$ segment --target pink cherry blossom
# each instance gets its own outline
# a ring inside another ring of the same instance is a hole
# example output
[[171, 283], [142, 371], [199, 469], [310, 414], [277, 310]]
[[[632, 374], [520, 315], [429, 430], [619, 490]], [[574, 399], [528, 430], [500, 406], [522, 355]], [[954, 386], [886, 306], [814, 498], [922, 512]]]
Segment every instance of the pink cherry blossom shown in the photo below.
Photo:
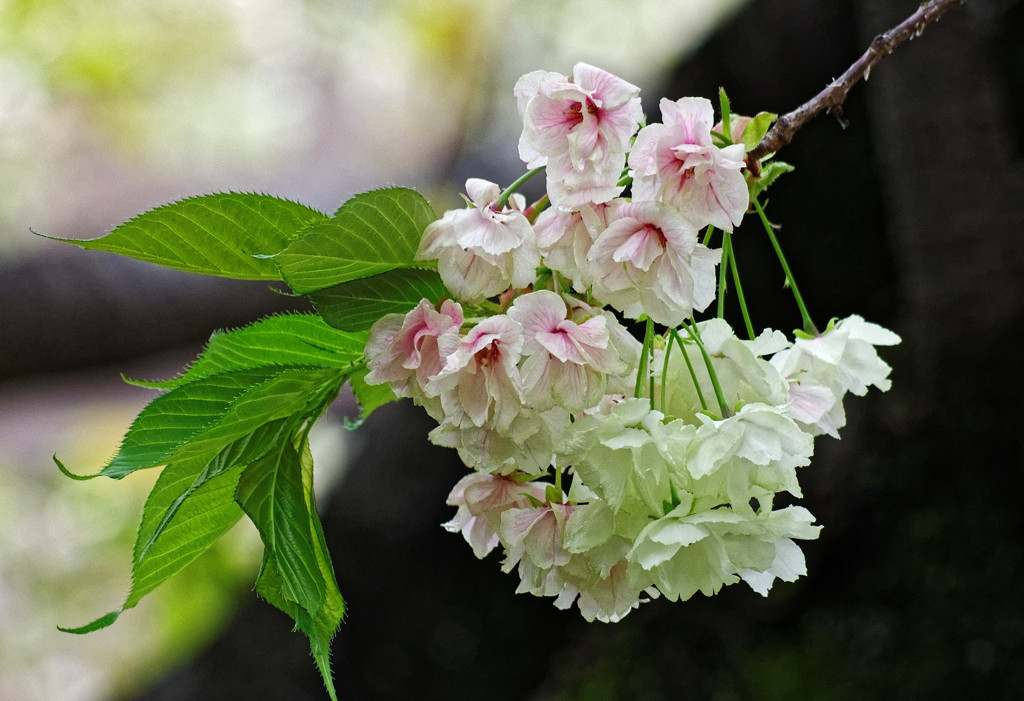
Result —
[[502, 430], [508, 428], [522, 406], [522, 390], [518, 367], [523, 341], [521, 326], [507, 316], [498, 315], [487, 318], [472, 329], [458, 342], [447, 336], [444, 346], [438, 348], [446, 358], [445, 366], [430, 381], [425, 388], [427, 396], [440, 396], [445, 415], [456, 427], [467, 422], [478, 427], [492, 427]]
[[557, 73], [537, 71], [522, 76], [516, 84], [515, 93], [524, 128], [519, 144], [520, 156], [530, 167], [547, 166], [548, 193], [553, 204], [571, 209], [588, 202], [604, 202], [618, 195], [622, 188], [617, 185], [632, 136], [636, 131], [643, 116], [637, 87], [601, 69], [578, 62], [571, 78]]
[[[748, 124], [752, 122], [754, 118], [747, 116], [743, 116], [732, 114], [730, 120], [730, 130], [728, 136], [730, 141], [734, 144], [742, 143], [743, 134]], [[725, 126], [723, 122], [719, 121], [712, 127], [712, 131], [718, 133], [725, 134]]]
[[678, 209], [699, 227], [709, 224], [730, 232], [741, 220], [749, 205], [749, 193], [742, 172], [744, 165], [744, 148], [742, 144], [734, 144], [721, 148], [712, 144], [711, 129], [714, 119], [712, 104], [705, 98], [688, 97], [673, 102], [663, 98], [660, 104], [664, 123], [650, 125], [640, 130], [629, 156], [629, 164], [633, 178], [632, 193], [634, 200], [657, 200]]
[[480, 179], [469, 179], [465, 185], [473, 206], [464, 209], [450, 210], [440, 219], [427, 226], [417, 253], [417, 259], [437, 259], [439, 272], [446, 286], [459, 299], [467, 303], [476, 303], [502, 292], [510, 287], [523, 288], [533, 283], [540, 260], [532, 227], [522, 212], [525, 202], [521, 195], [513, 195], [509, 200], [511, 207], [497, 208], [500, 190], [496, 184]]
[[445, 359], [439, 350], [439, 344], [444, 345], [442, 338], [458, 339], [463, 319], [462, 306], [451, 300], [443, 300], [439, 311], [425, 298], [412, 310], [405, 315], [397, 314], [386, 315], [371, 328], [365, 351], [369, 371], [365, 380], [370, 385], [388, 383], [397, 395], [412, 397], [430, 409], [439, 407], [428, 406], [423, 390], [429, 379], [443, 369]]
[[693, 314], [693, 310], [703, 310], [715, 297], [715, 266], [720, 258], [720, 251], [713, 251], [698, 243], [696, 229], [678, 212], [656, 202], [621, 203], [607, 211], [607, 228], [598, 233], [588, 256], [594, 281], [593, 293], [596, 298], [620, 310], [629, 318], [637, 318], [645, 314], [658, 323], [674, 327]]
[[563, 298], [551, 290], [539, 290], [517, 298], [508, 313], [509, 317], [519, 322], [523, 329], [523, 354], [525, 358], [521, 366], [524, 396], [530, 405], [539, 408], [561, 405], [571, 412], [579, 411], [597, 402], [603, 396], [607, 374], [622, 374], [629, 369], [611, 346], [607, 318], [598, 314], [578, 323], [567, 318], [569, 311]]
[[501, 514], [513, 507], [521, 508], [530, 506], [530, 496], [539, 502], [544, 500], [545, 485], [534, 482], [523, 482], [508, 476], [498, 476], [474, 473], [460, 480], [450, 492], [446, 504], [459, 507], [455, 517], [442, 526], [450, 532], [461, 532], [466, 541], [471, 545], [476, 556], [483, 559], [499, 542], [498, 530], [501, 522]]
[[538, 246], [545, 266], [568, 278], [577, 292], [585, 292], [593, 283], [588, 257], [595, 235], [607, 226], [605, 212], [609, 203], [596, 204], [585, 204], [578, 210], [571, 211], [552, 207], [543, 211], [534, 224]]

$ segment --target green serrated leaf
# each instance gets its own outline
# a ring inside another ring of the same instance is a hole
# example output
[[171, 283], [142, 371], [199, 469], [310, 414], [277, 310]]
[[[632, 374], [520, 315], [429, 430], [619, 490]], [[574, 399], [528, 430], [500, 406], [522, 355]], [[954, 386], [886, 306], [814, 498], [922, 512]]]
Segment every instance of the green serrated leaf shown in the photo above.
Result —
[[213, 334], [204, 350], [193, 364], [180, 377], [156, 382], [131, 380], [139, 386], [169, 389], [206, 377], [228, 372], [280, 366], [305, 366], [343, 369], [362, 359], [367, 333], [349, 333], [333, 327], [318, 316], [310, 314], [285, 314], [266, 318], [243, 328]]
[[58, 626], [58, 630], [66, 633], [75, 634], [85, 634], [108, 627], [113, 624], [123, 611], [119, 609], [108, 613], [85, 625], [73, 628]]
[[275, 367], [240, 371], [206, 377], [174, 389], [151, 402], [139, 415], [129, 430], [118, 453], [99, 474], [117, 479], [137, 470], [164, 464], [172, 460], [202, 459], [207, 463], [235, 441], [243, 440], [256, 429], [275, 420], [293, 416], [315, 418], [335, 396], [347, 374], [345, 370], [316, 368]]
[[268, 372], [264, 370], [222, 374], [182, 386], [156, 398], [142, 410], [129, 429], [118, 452], [99, 474], [115, 478], [120, 478], [136, 470], [163, 465], [177, 448], [219, 421], [230, 409], [235, 400], [252, 386], [267, 380]]
[[200, 461], [185, 461], [170, 464], [163, 470], [147, 500], [136, 540], [133, 562], [132, 587], [122, 609], [133, 607], [147, 594], [186, 566], [206, 550], [239, 520], [243, 513], [234, 498], [241, 472], [240, 466], [203, 477], [205, 470]]
[[89, 633], [109, 626], [125, 611], [135, 606], [148, 593], [186, 566], [206, 550], [239, 519], [242, 513], [234, 498], [241, 470], [224, 471], [195, 488], [197, 477], [203, 470], [203, 465], [197, 461], [170, 464], [161, 474], [148, 497], [134, 548], [132, 586], [123, 606], [83, 626], [72, 628], [59, 627], [61, 631], [77, 634]]
[[305, 229], [295, 241], [273, 258], [280, 270], [282, 277], [296, 293], [305, 294], [354, 280], [386, 272], [398, 268], [425, 267], [414, 259], [423, 231], [436, 217], [429, 204], [419, 193], [407, 188], [387, 188], [356, 195], [342, 206], [332, 218], [315, 223]]
[[244, 469], [236, 494], [236, 500], [258, 529], [269, 559], [276, 566], [280, 579], [281, 597], [314, 616], [324, 603], [328, 586], [321, 573], [311, 526], [312, 515], [304, 494], [301, 463], [298, 454], [290, 444], [282, 443], [276, 450]]
[[[294, 417], [270, 422], [257, 428], [252, 432], [229, 444], [208, 464], [196, 475], [191, 485], [163, 510], [162, 518], [144, 541], [141, 531], [139, 539], [136, 543], [136, 560], [141, 560], [161, 535], [182, 504], [197, 490], [211, 480], [232, 469], [246, 465], [264, 456], [280, 442], [288, 439], [294, 431], [294, 425], [302, 422]], [[202, 464], [202, 455], [200, 457], [186, 464]]]
[[311, 222], [329, 219], [324, 213], [294, 202], [264, 194], [244, 193], [220, 193], [189, 198], [156, 208], [138, 216], [119, 226], [106, 236], [85, 240], [55, 237], [48, 238], [77, 245], [85, 249], [111, 252], [183, 271], [242, 279], [281, 280], [277, 265], [261, 257], [281, 252]]
[[333, 369], [299, 368], [284, 368], [260, 384], [253, 386], [238, 398], [217, 424], [175, 450], [170, 459], [177, 460], [204, 457], [208, 460], [239, 441], [251, 442], [254, 431], [282, 419], [292, 419], [298, 422], [304, 417], [315, 419], [337, 394], [346, 376], [344, 371]]
[[301, 455], [293, 451], [284, 458], [290, 461], [295, 461], [301, 482], [302, 495], [309, 517], [309, 533], [318, 572], [324, 586], [324, 598], [320, 607], [314, 611], [304, 608], [290, 596], [290, 588], [278, 562], [277, 554], [268, 546], [265, 551], [263, 563], [256, 585], [257, 593], [270, 603], [292, 617], [298, 630], [306, 634], [310, 641], [311, 651], [331, 700], [336, 698], [330, 666], [330, 643], [345, 613], [345, 605], [337, 583], [319, 518], [316, 512], [313, 490], [313, 465], [308, 443], [304, 443]]
[[206, 468], [197, 486], [205, 480], [238, 466], [243, 466], [262, 458], [280, 442], [288, 439], [309, 416], [292, 415], [263, 424], [249, 433], [230, 443], [219, 452]]
[[435, 303], [450, 294], [436, 271], [413, 269], [397, 269], [369, 277], [345, 283], [314, 292], [309, 295], [316, 309], [329, 325], [345, 331], [356, 332], [368, 329], [384, 315], [392, 313], [406, 313], [425, 298]]
[[335, 583], [334, 588], [328, 588], [324, 604], [319, 611], [312, 615], [287, 598], [277, 564], [266, 551], [255, 588], [258, 595], [293, 619], [297, 630], [305, 634], [309, 640], [311, 652], [331, 699], [337, 701], [330, 665], [330, 642], [344, 615], [344, 601]]

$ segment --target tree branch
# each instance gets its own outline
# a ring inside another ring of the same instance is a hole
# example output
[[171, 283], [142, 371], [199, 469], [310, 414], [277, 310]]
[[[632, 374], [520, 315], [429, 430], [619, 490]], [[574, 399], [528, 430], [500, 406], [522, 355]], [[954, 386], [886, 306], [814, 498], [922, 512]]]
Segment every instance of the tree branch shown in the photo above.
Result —
[[825, 109], [841, 120], [843, 103], [853, 85], [862, 79], [867, 79], [873, 66], [904, 42], [921, 34], [926, 26], [935, 21], [955, 6], [963, 4], [966, 0], [931, 0], [922, 5], [910, 16], [895, 28], [875, 37], [865, 53], [842, 74], [812, 99], [790, 112], [778, 118], [756, 147], [746, 154], [748, 167], [756, 176], [760, 170], [760, 159], [776, 152], [783, 146], [791, 142], [795, 133], [814, 117]]

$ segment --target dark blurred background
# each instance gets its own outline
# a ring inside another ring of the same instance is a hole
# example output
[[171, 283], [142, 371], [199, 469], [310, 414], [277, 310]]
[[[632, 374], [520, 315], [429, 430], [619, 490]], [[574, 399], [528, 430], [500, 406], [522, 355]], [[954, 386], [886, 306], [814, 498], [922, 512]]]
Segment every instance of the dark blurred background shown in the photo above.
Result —
[[[736, 585], [709, 599], [645, 604], [617, 624], [588, 624], [574, 611], [558, 611], [548, 601], [514, 594], [516, 577], [501, 574], [495, 554], [479, 563], [463, 541], [438, 527], [452, 515], [444, 497], [464, 471], [455, 454], [426, 443], [429, 420], [409, 404], [388, 405], [343, 441], [344, 465], [320, 509], [349, 614], [334, 642], [335, 675], [342, 699], [931, 699], [1024, 697], [1024, 535], [1017, 490], [1024, 477], [1019, 329], [1024, 319], [1024, 44], [1024, 2], [970, 0], [879, 64], [844, 105], [845, 130], [832, 116], [819, 116], [779, 153], [797, 169], [770, 189], [768, 209], [816, 322], [855, 313], [900, 332], [904, 344], [881, 353], [893, 366], [893, 390], [847, 401], [849, 420], [841, 441], [819, 438], [813, 464], [801, 472], [805, 504], [825, 527], [819, 540], [803, 543], [810, 574], [794, 584], [778, 583], [767, 599]], [[131, 216], [175, 188], [264, 189], [317, 205], [391, 178], [436, 193], [458, 191], [469, 175], [507, 183], [522, 170], [515, 157], [514, 109], [506, 96], [517, 74], [537, 68], [568, 71], [575, 60], [589, 60], [641, 85], [650, 121], [660, 96], [714, 95], [724, 85], [737, 112], [788, 111], [812, 96], [863, 52], [872, 37], [910, 15], [917, 3], [891, 0], [758, 0], [709, 15], [708, 32], [689, 50], [664, 50], [633, 71], [621, 57], [653, 51], [636, 36], [664, 42], [668, 20], [656, 8], [616, 35], [595, 9], [601, 40], [588, 43], [586, 30], [553, 49], [568, 12], [536, 23], [539, 10], [528, 2], [515, 22], [499, 11], [473, 24], [462, 7], [445, 26], [414, 2], [392, 9], [411, 26], [433, 26], [424, 45], [442, 85], [458, 76], [458, 108], [424, 137], [434, 142], [364, 166], [340, 157], [358, 137], [334, 135], [335, 156], [292, 171], [251, 165], [227, 175], [155, 180], [92, 216]], [[126, 367], [165, 368], [194, 352], [213, 327], [239, 325], [291, 303], [261, 287], [182, 276], [96, 254], [40, 247], [0, 257], [0, 402], [11, 415], [58, 381], [97, 388], [80, 379], [97, 366], [113, 378]], [[221, 604], [223, 627], [207, 631], [158, 676], [142, 670], [107, 688], [111, 699], [326, 699], [304, 637], [291, 631], [288, 619], [244, 590], [256, 575], [252, 558], [231, 581], [238, 600]], [[791, 330], [800, 322], [765, 238], [751, 220], [734, 238], [755, 325]], [[348, 83], [325, 70], [305, 76], [314, 105], [375, 107], [347, 92]], [[320, 135], [297, 147], [320, 153], [325, 138], [359, 118], [341, 111], [327, 125], [310, 116]], [[118, 220], [70, 222], [45, 221], [82, 237], [96, 235]], [[78, 621], [106, 609], [92, 599], [60, 612]], [[380, 142], [399, 137], [421, 109], [400, 116]], [[380, 59], [380, 81], [414, 69]], [[105, 518], [133, 523], [136, 513], [123, 506]], [[326, 17], [340, 37], [353, 15]], [[697, 21], [672, 17], [680, 37]], [[73, 178], [60, 202], [75, 199]], [[452, 202], [436, 194], [438, 212]], [[494, 56], [485, 47], [503, 40]]]

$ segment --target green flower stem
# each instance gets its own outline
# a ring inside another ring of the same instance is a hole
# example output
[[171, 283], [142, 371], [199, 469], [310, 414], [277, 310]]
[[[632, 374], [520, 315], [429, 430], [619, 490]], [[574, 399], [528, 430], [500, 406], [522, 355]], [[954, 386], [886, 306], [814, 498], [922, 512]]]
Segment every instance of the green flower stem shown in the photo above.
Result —
[[669, 362], [672, 348], [672, 341], [669, 337], [665, 350], [661, 374], [661, 392], [658, 410], [665, 414], [666, 412], [666, 406], [667, 382]]
[[[652, 410], [656, 409], [654, 405], [655, 389], [655, 381], [653, 368], [649, 375], [649, 388], [648, 388], [650, 400], [650, 405]], [[651, 361], [653, 364], [654, 354], [653, 342], [652, 342], [651, 351]]]
[[728, 232], [723, 232], [723, 258], [728, 259], [737, 296], [747, 332], [750, 340], [754, 340], [755, 334], [746, 303], [741, 282], [735, 255], [735, 251], [731, 241], [731, 234]]
[[728, 270], [730, 261], [730, 257], [727, 253], [726, 244], [728, 234], [723, 231], [723, 242], [722, 255], [719, 269], [718, 290], [716, 314], [717, 318], [724, 318], [724, 309], [727, 290], [728, 278]]
[[[708, 407], [694, 368], [684, 346], [683, 341], [679, 336], [677, 330], [673, 329], [670, 334], [669, 348], [673, 341], [678, 345], [682, 353], [701, 405], [703, 411], [708, 412]], [[666, 367], [667, 365], [667, 357], [666, 359]]]
[[764, 228], [772, 244], [786, 277], [787, 283], [792, 291], [801, 315], [805, 332], [812, 335], [817, 335], [818, 331], [811, 318], [783, 253], [780, 245], [774, 233], [773, 226], [767, 218], [763, 208], [759, 201], [755, 197], [753, 204], [760, 218]]
[[706, 351], [700, 338], [699, 331], [694, 323], [691, 322], [687, 324], [687, 329], [691, 337], [697, 345], [700, 350], [713, 387], [715, 392], [722, 418], [729, 417], [731, 413], [725, 399], [720, 383], [709, 356]]
[[714, 226], [709, 225], [706, 230], [704, 236], [702, 243], [705, 246], [710, 246], [710, 241], [715, 230]]
[[500, 195], [494, 206], [497, 210], [501, 210], [506, 206], [510, 196], [518, 190], [523, 184], [536, 175], [544, 170], [546, 166], [541, 166], [527, 172], [521, 176], [505, 189]]
[[[639, 398], [643, 396], [643, 392], [645, 385], [645, 378], [648, 374], [649, 360], [652, 354], [654, 335], [654, 323], [649, 317], [646, 321], [645, 335], [642, 346], [642, 354], [639, 365], [635, 386], [634, 397]], [[652, 408], [653, 410], [653, 391], [651, 395]]]

